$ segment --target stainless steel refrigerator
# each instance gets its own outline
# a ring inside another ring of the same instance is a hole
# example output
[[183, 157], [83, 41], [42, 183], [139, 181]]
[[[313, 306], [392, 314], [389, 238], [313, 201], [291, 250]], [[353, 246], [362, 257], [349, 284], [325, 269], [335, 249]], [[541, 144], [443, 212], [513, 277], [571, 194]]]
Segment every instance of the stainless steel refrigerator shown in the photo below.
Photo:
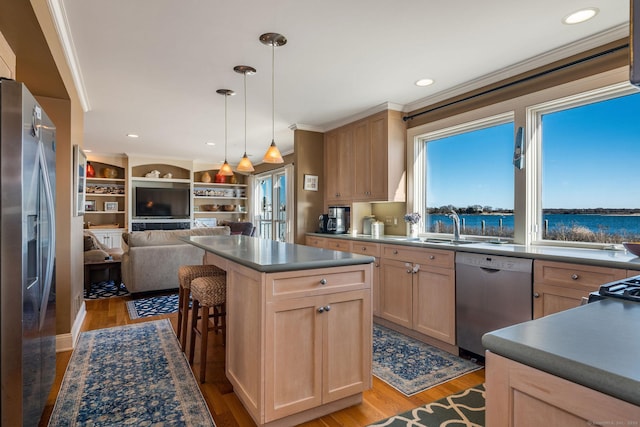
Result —
[[55, 127], [24, 85], [10, 80], [0, 80], [0, 187], [1, 191], [0, 212], [0, 296], [1, 426], [37, 426], [55, 377], [55, 165]]

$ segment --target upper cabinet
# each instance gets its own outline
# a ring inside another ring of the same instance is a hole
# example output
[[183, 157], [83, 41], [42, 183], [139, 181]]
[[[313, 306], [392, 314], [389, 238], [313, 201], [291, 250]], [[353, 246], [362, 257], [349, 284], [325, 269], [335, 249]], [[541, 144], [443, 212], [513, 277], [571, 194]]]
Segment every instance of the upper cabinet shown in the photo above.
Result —
[[326, 204], [374, 201], [405, 201], [406, 197], [404, 174], [405, 174], [405, 149], [406, 131], [401, 112], [387, 110], [325, 133], [325, 198]]

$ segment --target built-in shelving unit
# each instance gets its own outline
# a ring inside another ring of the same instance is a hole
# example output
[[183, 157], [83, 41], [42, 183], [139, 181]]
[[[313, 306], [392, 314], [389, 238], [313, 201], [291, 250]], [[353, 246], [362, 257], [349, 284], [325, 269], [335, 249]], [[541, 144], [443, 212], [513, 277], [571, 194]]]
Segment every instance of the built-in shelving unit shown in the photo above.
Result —
[[247, 213], [247, 185], [236, 181], [238, 177], [234, 177], [234, 183], [220, 182], [202, 182], [208, 181], [214, 178], [217, 171], [202, 171], [194, 173], [193, 192], [193, 211], [194, 221], [200, 225], [212, 225], [220, 221], [238, 221], [245, 220]]
[[85, 211], [84, 218], [85, 228], [90, 229], [97, 238], [105, 245], [112, 248], [121, 246], [121, 235], [127, 228], [127, 188], [126, 171], [123, 158], [105, 159], [98, 157], [88, 156], [88, 161], [94, 169], [94, 176], [87, 176], [85, 194]]

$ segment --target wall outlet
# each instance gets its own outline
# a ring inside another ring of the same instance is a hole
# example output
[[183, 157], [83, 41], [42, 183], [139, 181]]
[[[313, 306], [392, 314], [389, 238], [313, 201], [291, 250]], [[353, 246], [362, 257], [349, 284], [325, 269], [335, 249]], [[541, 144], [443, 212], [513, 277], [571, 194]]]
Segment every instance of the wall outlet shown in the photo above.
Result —
[[386, 216], [384, 219], [385, 226], [386, 225], [392, 225], [393, 223], [393, 218], [390, 216]]

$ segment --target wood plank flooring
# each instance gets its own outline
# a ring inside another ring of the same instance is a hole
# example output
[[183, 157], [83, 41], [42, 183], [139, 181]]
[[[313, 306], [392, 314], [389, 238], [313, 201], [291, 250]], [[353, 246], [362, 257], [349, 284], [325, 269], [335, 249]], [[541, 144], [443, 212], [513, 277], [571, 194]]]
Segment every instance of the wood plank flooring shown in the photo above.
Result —
[[[356, 427], [363, 426], [439, 399], [453, 393], [484, 382], [484, 369], [468, 374], [410, 397], [405, 396], [377, 378], [373, 376], [373, 389], [364, 392], [363, 403], [302, 424], [305, 427]], [[224, 368], [224, 351], [221, 335], [210, 335], [210, 346], [208, 350], [206, 384], [199, 384], [217, 427], [256, 426], [234, 393], [231, 385], [225, 377]], [[127, 296], [98, 300], [86, 301], [87, 313], [81, 330], [85, 331], [167, 318], [170, 319], [175, 330], [177, 321], [177, 314], [158, 316], [142, 319], [130, 320], [125, 303], [132, 298]], [[56, 379], [40, 424], [43, 427], [47, 426], [71, 353], [71, 351], [57, 353]], [[196, 352], [196, 361], [192, 369], [196, 374], [200, 371]]]

